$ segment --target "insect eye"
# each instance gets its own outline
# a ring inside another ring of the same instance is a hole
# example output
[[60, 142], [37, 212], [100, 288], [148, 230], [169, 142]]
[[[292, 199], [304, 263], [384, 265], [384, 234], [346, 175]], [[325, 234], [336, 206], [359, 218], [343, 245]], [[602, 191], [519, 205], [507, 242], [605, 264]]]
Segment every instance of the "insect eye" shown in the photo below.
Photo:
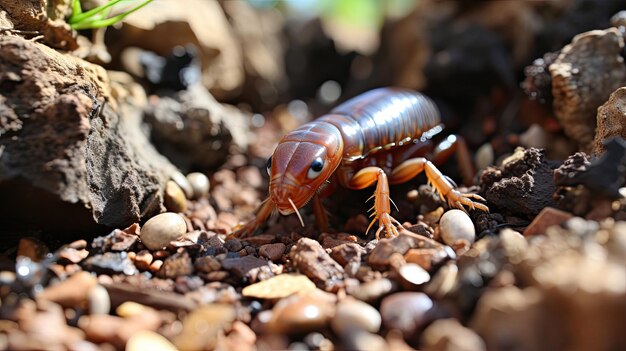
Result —
[[268, 175], [271, 175], [271, 171], [272, 157], [270, 156], [267, 161], [266, 166], [267, 171]]
[[321, 157], [318, 157], [312, 162], [307, 174], [307, 178], [312, 179], [316, 178], [320, 174], [324, 167], [324, 162]]

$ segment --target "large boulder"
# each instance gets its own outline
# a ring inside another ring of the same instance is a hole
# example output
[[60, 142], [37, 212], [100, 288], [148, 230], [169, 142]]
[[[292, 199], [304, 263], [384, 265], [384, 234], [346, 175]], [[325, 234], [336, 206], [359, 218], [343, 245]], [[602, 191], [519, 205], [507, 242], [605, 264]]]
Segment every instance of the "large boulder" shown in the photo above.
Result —
[[[54, 228], [55, 224], [71, 229], [96, 223], [111, 227], [123, 227], [163, 211], [163, 186], [177, 169], [155, 150], [141, 130], [141, 110], [128, 102], [145, 100], [141, 89], [133, 89], [132, 82], [110, 82], [109, 74], [102, 68], [67, 54], [62, 54], [44, 45], [13, 35], [0, 36], [0, 199], [0, 217], [23, 220], [33, 223], [45, 220], [47, 228]], [[74, 211], [69, 218], [66, 211]]]

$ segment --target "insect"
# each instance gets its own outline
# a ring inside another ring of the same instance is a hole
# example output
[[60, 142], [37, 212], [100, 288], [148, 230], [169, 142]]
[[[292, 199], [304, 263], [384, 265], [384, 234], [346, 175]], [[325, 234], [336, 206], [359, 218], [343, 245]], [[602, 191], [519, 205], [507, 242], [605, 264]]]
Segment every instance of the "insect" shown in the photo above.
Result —
[[[389, 184], [404, 183], [424, 171], [429, 183], [449, 206], [465, 210], [463, 206], [488, 211], [488, 206], [473, 200], [486, 201], [477, 194], [459, 192], [452, 181], [438, 170], [434, 163], [441, 163], [457, 151], [459, 159], [469, 160], [469, 153], [462, 139], [451, 134], [436, 146], [431, 139], [443, 130], [438, 109], [430, 99], [417, 92], [396, 88], [379, 88], [365, 93], [349, 100], [335, 108], [330, 113], [297, 128], [284, 136], [267, 162], [267, 169], [270, 176], [269, 196], [261, 206], [254, 219], [234, 232], [235, 236], [249, 236], [264, 223], [271, 214], [277, 210], [284, 215], [296, 213], [302, 222], [298, 210], [313, 199], [313, 209], [318, 226], [322, 231], [328, 228], [328, 218], [320, 199], [323, 191], [336, 184], [351, 189], [363, 189], [376, 184], [373, 210], [367, 232], [377, 220], [380, 226], [375, 234], [378, 239], [384, 229], [388, 236], [397, 236], [402, 225], [391, 216]], [[423, 156], [430, 153], [432, 162]], [[471, 179], [471, 172], [466, 178]]]

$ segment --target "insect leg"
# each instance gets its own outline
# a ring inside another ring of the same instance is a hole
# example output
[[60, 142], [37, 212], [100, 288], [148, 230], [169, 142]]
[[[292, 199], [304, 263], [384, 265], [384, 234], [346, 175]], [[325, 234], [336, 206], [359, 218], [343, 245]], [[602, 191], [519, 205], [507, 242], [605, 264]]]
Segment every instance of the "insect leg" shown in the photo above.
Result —
[[356, 189], [361, 189], [377, 183], [376, 189], [374, 193], [374, 208], [373, 219], [367, 229], [368, 232], [377, 219], [379, 223], [379, 228], [376, 233], [377, 240], [384, 229], [389, 237], [400, 235], [396, 226], [402, 228], [401, 224], [396, 220], [390, 216], [391, 208], [389, 193], [389, 184], [386, 173], [381, 168], [375, 167], [366, 167], [357, 172], [350, 181], [350, 187]]
[[316, 221], [317, 226], [320, 232], [321, 233], [328, 232], [329, 228], [329, 221], [328, 214], [325, 209], [322, 203], [320, 194], [315, 194], [312, 200], [313, 206], [313, 211], [315, 215]]
[[264, 224], [277, 206], [273, 203], [269, 197], [263, 203], [257, 213], [255, 218], [238, 228], [228, 236], [235, 237], [245, 237], [252, 236], [256, 230], [260, 228]]
[[442, 140], [436, 147], [433, 154], [432, 161], [435, 165], [440, 165], [454, 155], [456, 155], [458, 164], [459, 170], [463, 179], [463, 183], [468, 186], [472, 184], [472, 179], [476, 171], [469, 150], [465, 141], [462, 137], [455, 135], [449, 135], [446, 139]]

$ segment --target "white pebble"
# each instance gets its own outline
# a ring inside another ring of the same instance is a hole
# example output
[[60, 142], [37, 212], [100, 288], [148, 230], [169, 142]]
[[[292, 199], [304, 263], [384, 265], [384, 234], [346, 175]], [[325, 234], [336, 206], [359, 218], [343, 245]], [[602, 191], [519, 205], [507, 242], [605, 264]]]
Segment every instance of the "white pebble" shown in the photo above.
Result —
[[191, 185], [191, 187], [193, 190], [193, 198], [200, 198], [204, 197], [208, 195], [210, 189], [210, 185], [208, 177], [204, 173], [194, 172], [187, 175], [187, 179]]
[[448, 245], [452, 246], [460, 241], [465, 241], [471, 244], [475, 241], [475, 237], [476, 235], [474, 225], [469, 216], [463, 211], [455, 209], [452, 209], [443, 214], [440, 220], [439, 226], [440, 236], [443, 242]]

